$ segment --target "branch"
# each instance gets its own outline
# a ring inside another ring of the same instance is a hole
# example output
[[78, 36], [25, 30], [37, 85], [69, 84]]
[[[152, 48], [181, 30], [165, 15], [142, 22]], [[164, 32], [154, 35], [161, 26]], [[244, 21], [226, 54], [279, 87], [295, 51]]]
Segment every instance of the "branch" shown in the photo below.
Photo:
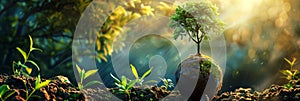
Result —
[[201, 34], [199, 42], [203, 42], [202, 41], [204, 37], [207, 33], [203, 31], [204, 32], [202, 32], [201, 28], [200, 30], [202, 34]]
[[190, 32], [187, 32], [190, 38], [196, 43], [200, 42], [198, 41], [197, 41], [192, 37]]
[[[190, 32], [188, 31], [186, 31], [191, 39], [196, 43], [198, 43], [198, 41], [197, 41], [192, 37]], [[179, 24], [183, 27], [185, 25], [181, 24]]]

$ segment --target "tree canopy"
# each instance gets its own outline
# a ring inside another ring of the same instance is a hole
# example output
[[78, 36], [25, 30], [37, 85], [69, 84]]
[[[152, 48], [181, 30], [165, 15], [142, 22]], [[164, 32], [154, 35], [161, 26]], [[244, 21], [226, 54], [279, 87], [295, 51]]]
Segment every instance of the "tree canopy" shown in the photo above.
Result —
[[224, 24], [222, 20], [218, 18], [219, 14], [216, 6], [211, 3], [211, 2], [207, 0], [206, 0], [199, 1], [188, 1], [183, 4], [184, 5], [179, 6], [176, 8], [176, 12], [171, 17], [170, 27], [175, 28], [174, 34], [174, 38], [176, 39], [180, 36], [182, 37], [188, 35], [190, 39], [192, 39], [198, 46], [198, 54], [200, 54], [200, 44], [203, 39], [208, 37], [207, 34], [212, 32], [213, 33], [222, 33]]

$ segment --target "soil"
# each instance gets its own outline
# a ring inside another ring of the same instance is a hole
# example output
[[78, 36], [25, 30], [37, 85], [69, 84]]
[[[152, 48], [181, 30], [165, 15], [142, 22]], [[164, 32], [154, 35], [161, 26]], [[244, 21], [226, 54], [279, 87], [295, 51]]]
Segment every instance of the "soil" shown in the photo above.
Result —
[[[33, 101], [48, 100], [54, 101], [58, 100], [59, 101], [63, 100], [76, 101], [84, 101], [86, 96], [77, 89], [72, 84], [65, 81], [68, 78], [61, 76], [57, 76], [53, 78], [50, 79], [52, 80], [47, 86], [42, 88], [39, 90], [37, 90], [29, 100], [29, 101]], [[35, 84], [36, 77], [30, 77], [11, 75], [10, 76], [4, 75], [0, 75], [0, 85], [5, 84], [9, 85], [10, 89], [15, 91], [17, 93], [15, 93], [6, 100], [11, 101], [25, 101], [26, 97], [26, 92], [27, 90], [30, 95], [31, 91], [33, 91]], [[45, 79], [41, 79], [41, 81], [45, 81]]]
[[[72, 101], [109, 101], [116, 97], [125, 101], [149, 101], [151, 100], [156, 101], [160, 100], [167, 101], [178, 101], [182, 100], [182, 96], [179, 91], [172, 91], [168, 90], [163, 86], [160, 87], [156, 86], [148, 86], [142, 87], [136, 86], [131, 89], [130, 97], [126, 94], [118, 92], [118, 88], [108, 88], [104, 89], [98, 88], [91, 88], [80, 91], [77, 87], [72, 84], [68, 82], [68, 78], [61, 76], [57, 76], [49, 79], [53, 80], [46, 86], [35, 92], [33, 97], [30, 98], [29, 101], [61, 101], [65, 100]], [[211, 100], [216, 101], [251, 101], [300, 101], [300, 79], [293, 81], [294, 85], [290, 88], [286, 88], [285, 86], [277, 85], [272, 85], [268, 88], [260, 92], [254, 90], [250, 88], [239, 88], [234, 91], [221, 93], [216, 96]], [[6, 100], [11, 101], [25, 101], [26, 97], [26, 91], [31, 92], [34, 87], [35, 77], [30, 77], [11, 75], [10, 76], [6, 75], [0, 75], [0, 85], [5, 84], [9, 85], [10, 88], [16, 92]], [[43, 82], [46, 79], [42, 79]], [[166, 98], [164, 97], [169, 96]]]
[[250, 88], [241, 88], [237, 89], [233, 92], [225, 92], [217, 96], [215, 96], [213, 100], [216, 101], [224, 101], [222, 100], [229, 101], [235, 101], [239, 100], [244, 101], [251, 101], [255, 100], [262, 101], [300, 101], [300, 80], [296, 80], [294, 85], [290, 88], [289, 89], [284, 86], [276, 85], [272, 85], [268, 88], [260, 92], [255, 91]]
[[[172, 92], [168, 90], [163, 86], [162, 87], [154, 86], [151, 87], [149, 86], [145, 87], [133, 87], [130, 91], [130, 97], [126, 94], [118, 92], [118, 88], [114, 88], [106, 89], [104, 90], [99, 88], [95, 89], [87, 89], [83, 91], [84, 95], [85, 93], [89, 101], [111, 101], [112, 99], [119, 100], [121, 99], [125, 101], [157, 101], [162, 99], [169, 95], [169, 97], [173, 97], [180, 96], [179, 92], [178, 91], [174, 91]], [[171, 99], [165, 99], [163, 100], [167, 100], [171, 101]], [[115, 95], [111, 95], [110, 93], [114, 94]], [[117, 97], [114, 97], [115, 96]]]
[[[166, 89], [166, 87], [162, 86], [160, 87], [156, 86], [152, 86], [138, 87], [136, 86], [131, 89], [130, 97], [126, 94], [117, 92], [119, 88], [105, 88], [107, 89], [99, 88], [91, 88], [85, 89], [81, 91], [75, 86], [69, 82], [68, 78], [63, 76], [55, 76], [57, 77], [50, 78], [51, 82], [46, 86], [37, 91], [32, 95], [35, 95], [28, 100], [31, 101], [61, 101], [65, 100], [72, 101], [111, 101], [116, 96], [120, 99], [127, 101], [129, 100], [134, 101], [146, 101], [144, 100], [151, 101], [149, 100], [157, 101], [162, 99], [169, 95], [170, 99], [163, 99], [165, 100], [174, 101], [174, 97], [179, 96], [181, 94], [177, 91], [171, 91]], [[25, 101], [26, 97], [26, 91], [29, 91], [29, 93], [34, 89], [35, 83], [34, 85], [36, 78], [34, 77], [30, 77], [11, 75], [10, 76], [4, 75], [0, 75], [0, 85], [5, 84], [9, 85], [10, 89], [15, 91], [17, 93], [15, 93], [6, 100], [11, 101]], [[42, 79], [43, 82], [47, 79]]]

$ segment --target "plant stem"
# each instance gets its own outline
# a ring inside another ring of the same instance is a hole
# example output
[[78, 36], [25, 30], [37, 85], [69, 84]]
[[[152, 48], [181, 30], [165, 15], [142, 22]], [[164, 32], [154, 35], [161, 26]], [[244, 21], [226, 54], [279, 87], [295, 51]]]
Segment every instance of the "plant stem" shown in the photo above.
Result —
[[26, 101], [30, 100], [29, 99], [35, 91], [35, 88], [30, 94], [30, 95], [26, 97]]

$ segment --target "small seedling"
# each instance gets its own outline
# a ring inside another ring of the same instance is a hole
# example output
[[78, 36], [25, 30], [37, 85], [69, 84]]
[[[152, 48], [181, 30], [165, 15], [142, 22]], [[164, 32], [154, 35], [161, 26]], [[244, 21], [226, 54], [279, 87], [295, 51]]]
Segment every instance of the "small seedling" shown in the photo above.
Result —
[[[115, 80], [115, 85], [119, 88], [118, 91], [120, 93], [124, 93], [128, 95], [128, 96], [130, 100], [130, 93], [131, 93], [130, 91], [132, 87], [136, 84], [142, 85], [143, 82], [145, 77], [149, 75], [151, 73], [152, 69], [153, 68], [151, 68], [143, 74], [141, 78], [139, 78], [138, 73], [135, 67], [131, 64], [130, 63], [131, 70], [136, 79], [135, 80], [131, 80], [126, 77], [127, 76], [122, 76], [120, 81], [117, 77], [116, 77], [111, 74], [110, 73], [111, 77]], [[152, 82], [151, 79], [150, 81]], [[128, 81], [130, 82], [127, 82]]]
[[11, 92], [10, 89], [8, 85], [4, 84], [0, 86], [0, 97], [1, 101], [6, 101], [7, 97], [8, 98], [16, 92], [12, 90]]
[[[130, 80], [127, 78], [125, 77], [127, 76], [122, 76], [121, 79], [122, 80], [120, 80], [111, 74], [110, 73], [111, 77], [115, 80], [115, 85], [119, 88], [118, 91], [120, 93], [124, 93], [128, 95], [128, 96], [130, 100], [130, 94], [131, 92], [130, 91], [133, 86], [137, 83], [137, 80]], [[129, 82], [127, 82], [128, 79]]]
[[51, 81], [52, 80], [47, 80], [43, 82], [41, 82], [41, 79], [39, 74], [38, 77], [37, 77], [35, 82], [35, 86], [33, 90], [34, 91], [30, 91], [32, 92], [28, 95], [29, 91], [28, 93], [28, 90], [26, 90], [26, 101], [30, 100], [29, 99], [33, 94], [36, 90], [38, 90], [43, 87], [47, 86]]
[[171, 79], [162, 78], [164, 79], [160, 78], [163, 82], [165, 87], [167, 87], [167, 90], [169, 88], [170, 89], [174, 87], [174, 85]]
[[[38, 65], [33, 61], [28, 59], [30, 55], [31, 52], [37, 50], [37, 51], [41, 51], [42, 53], [42, 50], [37, 48], [34, 48], [33, 45], [33, 41], [30, 35], [29, 34], [30, 44], [29, 51], [27, 53], [23, 50], [21, 48], [17, 47], [16, 48], [21, 54], [22, 55], [24, 60], [23, 62], [19, 61], [17, 62], [13, 61], [12, 68], [14, 74], [18, 75], [25, 74], [27, 76], [31, 74], [32, 70], [33, 69], [24, 64], [29, 63], [30, 63], [35, 66], [38, 70], [39, 71], [40, 69]], [[19, 69], [15, 69], [15, 65], [19, 67], [21, 68]]]
[[142, 85], [145, 77], [149, 75], [151, 72], [153, 68], [151, 68], [143, 74], [141, 78], [139, 78], [138, 73], [135, 67], [131, 64], [130, 65], [132, 72], [136, 79], [137, 83], [137, 84]]
[[98, 72], [98, 69], [88, 70], [90, 71], [85, 72], [85, 70], [80, 68], [77, 64], [76, 67], [80, 77], [80, 82], [78, 82], [78, 87], [81, 91], [84, 87], [85, 88], [88, 86], [95, 84], [103, 84], [101, 82], [97, 81], [93, 81], [86, 83], [88, 84], [83, 85], [83, 80], [84, 80], [92, 75], [93, 75]]
[[286, 58], [283, 59], [288, 63], [289, 63], [290, 67], [290, 69], [288, 70], [283, 70], [279, 71], [285, 76], [283, 77], [289, 81], [289, 83], [284, 86], [289, 89], [293, 87], [294, 83], [293, 85], [292, 81], [298, 79], [297, 74], [298, 76], [299, 72], [297, 69], [293, 69], [294, 64], [295, 66], [296, 58], [292, 58], [294, 59], [291, 61]]

